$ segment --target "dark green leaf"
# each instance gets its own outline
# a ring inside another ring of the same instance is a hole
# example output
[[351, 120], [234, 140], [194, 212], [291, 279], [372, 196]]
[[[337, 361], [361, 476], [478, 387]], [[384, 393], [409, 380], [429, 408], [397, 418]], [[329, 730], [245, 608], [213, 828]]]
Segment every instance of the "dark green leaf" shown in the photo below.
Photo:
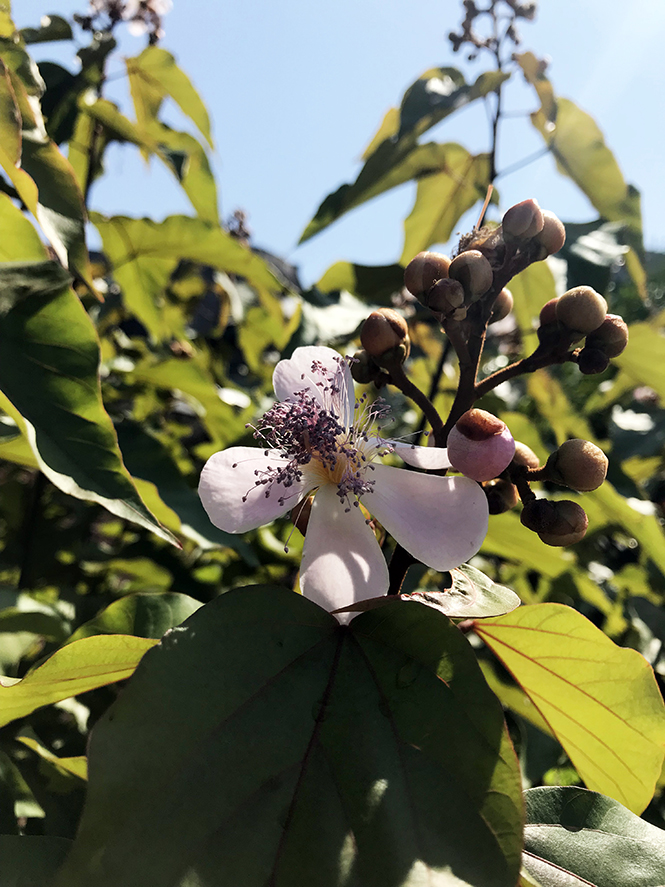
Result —
[[446, 618], [429, 608], [399, 603], [356, 617], [349, 630], [306, 599], [284, 589], [255, 587], [228, 592], [200, 610], [149, 654], [117, 703], [97, 724], [90, 745], [89, 796], [78, 839], [58, 882], [69, 887], [165, 887], [195, 883], [201, 887], [303, 884], [396, 887], [471, 885], [478, 887], [513, 887], [517, 878], [521, 849], [520, 776], [498, 704], [486, 687], [468, 643]]
[[60, 65], [50, 62], [41, 62], [40, 67], [40, 72], [46, 84], [46, 90], [41, 100], [41, 108], [45, 119], [47, 132], [56, 144], [69, 141], [73, 134], [78, 112], [78, 101], [80, 93], [85, 87], [85, 82], [80, 75], [75, 75]]
[[[574, 787], [542, 788], [529, 789], [525, 794], [527, 814], [525, 837], [524, 868], [544, 887], [559, 887], [563, 885], [589, 884], [595, 887], [654, 887], [665, 883], [665, 832], [638, 817], [616, 801], [597, 793]], [[570, 875], [572, 880], [564, 880], [564, 875]]]
[[73, 39], [73, 35], [71, 27], [68, 21], [59, 15], [50, 14], [42, 16], [39, 27], [35, 28], [29, 27], [21, 29], [20, 34], [26, 44], [29, 44]]
[[68, 838], [39, 835], [0, 835], [1, 883], [3, 887], [49, 887], [72, 843]]
[[67, 644], [88, 636], [104, 634], [121, 635], [132, 635], [137, 637], [159, 639], [168, 631], [181, 623], [201, 607], [201, 603], [186, 595], [173, 592], [127, 594], [113, 603], [91, 620], [85, 623], [68, 639]]
[[365, 301], [387, 306], [392, 306], [391, 296], [402, 289], [404, 270], [401, 265], [396, 264], [385, 266], [366, 266], [348, 262], [340, 261], [331, 266], [317, 283], [316, 288], [324, 293], [328, 293], [345, 290]]
[[123, 464], [111, 421], [103, 406], [98, 375], [99, 347], [94, 328], [80, 301], [63, 279], [63, 270], [55, 262], [32, 262], [21, 265], [14, 263], [0, 265], [0, 289], [3, 293], [6, 313], [0, 326], [0, 388], [6, 397], [1, 407], [10, 414], [29, 441], [41, 468], [51, 482], [70, 495], [101, 504], [113, 513], [148, 529], [170, 542], [178, 544], [171, 534], [158, 524], [142, 503]]

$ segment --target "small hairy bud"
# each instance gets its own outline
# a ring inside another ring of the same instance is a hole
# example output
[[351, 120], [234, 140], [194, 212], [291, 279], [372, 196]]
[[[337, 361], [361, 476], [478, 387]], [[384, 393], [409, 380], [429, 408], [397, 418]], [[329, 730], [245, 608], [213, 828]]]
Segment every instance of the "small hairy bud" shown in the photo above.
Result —
[[601, 325], [587, 336], [585, 346], [589, 348], [600, 350], [610, 359], [619, 356], [626, 348], [629, 336], [628, 326], [619, 315], [608, 314]]
[[425, 295], [426, 305], [433, 311], [445, 315], [450, 313], [463, 305], [465, 297], [464, 289], [458, 281], [450, 278], [442, 278], [435, 283]]
[[503, 288], [498, 295], [494, 303], [489, 321], [489, 323], [494, 323], [503, 319], [509, 315], [513, 308], [514, 300], [511, 292], [507, 288]]
[[589, 333], [599, 328], [607, 316], [607, 301], [590, 286], [579, 286], [565, 292], [558, 300], [556, 306], [556, 316], [558, 321], [569, 329], [583, 333]]
[[544, 224], [543, 212], [535, 199], [527, 199], [509, 208], [503, 216], [502, 224], [505, 243], [524, 241], [530, 239], [543, 230]]
[[544, 499], [535, 499], [527, 503], [524, 507], [520, 518], [523, 525], [536, 532], [544, 543], [553, 546], [563, 546], [576, 543], [584, 537], [588, 526], [588, 518], [583, 509], [576, 503], [570, 500], [551, 501]]
[[539, 245], [540, 251], [536, 258], [541, 261], [548, 256], [556, 253], [564, 246], [566, 235], [564, 225], [555, 214], [547, 210], [543, 210], [543, 228], [533, 238], [534, 242]]
[[423, 251], [415, 256], [407, 266], [404, 273], [404, 284], [407, 290], [417, 297], [429, 290], [437, 280], [448, 276], [448, 271], [451, 261], [447, 256], [435, 252]]
[[579, 492], [588, 492], [597, 489], [604, 482], [608, 467], [608, 460], [602, 450], [589, 441], [581, 439], [571, 439], [562, 444], [555, 452], [551, 454], [545, 466], [549, 479]]
[[458, 421], [448, 437], [448, 456], [454, 468], [470, 478], [480, 482], [496, 478], [511, 462], [515, 449], [515, 443], [505, 423], [487, 411], [474, 408], [466, 412]]
[[369, 356], [375, 358], [379, 357], [388, 351], [408, 342], [408, 326], [406, 320], [395, 310], [388, 308], [383, 308], [371, 313], [363, 324], [360, 335], [361, 344]]
[[536, 454], [525, 444], [519, 441], [515, 441], [515, 450], [512, 462], [516, 465], [525, 467], [531, 469], [536, 469], [540, 467], [540, 463]]
[[468, 250], [459, 254], [451, 263], [449, 269], [449, 277], [460, 282], [471, 301], [475, 301], [487, 292], [493, 283], [493, 274], [491, 266], [487, 258], [479, 250]]
[[578, 366], [581, 372], [586, 375], [595, 375], [603, 372], [609, 367], [610, 359], [604, 351], [594, 348], [584, 347], [580, 352], [578, 356]]
[[519, 499], [517, 488], [510, 482], [501, 478], [497, 478], [483, 483], [482, 487], [488, 501], [489, 514], [501, 514], [506, 512], [513, 508], [518, 503]]

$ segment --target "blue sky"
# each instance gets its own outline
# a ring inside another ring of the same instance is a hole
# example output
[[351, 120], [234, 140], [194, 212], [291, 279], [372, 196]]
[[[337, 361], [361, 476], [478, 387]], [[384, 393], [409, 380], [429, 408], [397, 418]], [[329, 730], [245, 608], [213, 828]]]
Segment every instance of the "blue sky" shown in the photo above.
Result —
[[[177, 0], [165, 20], [166, 37], [162, 45], [174, 53], [199, 90], [211, 113], [216, 143], [213, 159], [223, 218], [240, 206], [248, 212], [256, 244], [286, 257], [300, 266], [304, 282], [313, 282], [338, 258], [376, 265], [396, 261], [402, 250], [403, 220], [411, 209], [415, 188], [409, 184], [353, 212], [303, 246], [295, 248], [300, 234], [325, 195], [358, 174], [360, 155], [388, 109], [419, 74], [436, 65], [459, 65], [471, 80], [483, 69], [483, 62], [471, 65], [452, 53], [446, 35], [461, 19], [458, 0], [342, 0], [314, 3], [309, 0], [243, 0]], [[665, 4], [660, 0], [541, 0], [535, 23], [522, 24], [523, 48], [551, 58], [549, 73], [558, 94], [572, 99], [595, 117], [628, 180], [641, 190], [646, 246], [665, 251], [665, 226], [660, 208], [665, 200], [663, 94], [665, 83]], [[92, 191], [92, 206], [100, 211], [161, 218], [173, 212], [192, 212], [186, 199], [160, 165], [144, 166], [134, 148], [114, 147], [107, 160], [108, 177]], [[502, 208], [530, 196], [565, 220], [584, 221], [598, 215], [573, 185], [556, 173], [548, 156], [498, 182]], [[482, 104], [451, 118], [430, 134], [444, 141], [459, 141], [471, 150], [487, 150], [489, 125]], [[511, 117], [503, 125], [498, 168], [507, 168], [543, 145], [522, 117]], [[45, 12], [67, 15], [85, 9], [85, 1], [14, 0], [14, 19], [19, 26], [34, 25]], [[131, 114], [120, 58], [112, 64], [108, 95]], [[70, 48], [52, 44], [32, 47], [37, 58], [51, 58], [75, 67]], [[536, 107], [532, 94], [517, 82], [507, 103], [510, 111], [528, 111]], [[121, 50], [124, 55], [137, 54], [145, 43], [124, 33]], [[177, 110], [168, 110], [171, 123], [181, 125]]]

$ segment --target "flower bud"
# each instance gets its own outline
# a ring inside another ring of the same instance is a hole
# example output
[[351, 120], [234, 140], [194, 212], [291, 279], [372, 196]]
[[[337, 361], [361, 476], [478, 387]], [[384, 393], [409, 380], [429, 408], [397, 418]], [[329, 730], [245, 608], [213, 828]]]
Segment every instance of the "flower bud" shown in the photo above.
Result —
[[565, 292], [558, 300], [556, 306], [556, 316], [558, 321], [569, 329], [583, 333], [589, 333], [599, 328], [607, 316], [607, 301], [590, 286], [579, 286]]
[[626, 348], [629, 336], [628, 326], [619, 315], [608, 314], [602, 324], [588, 335], [585, 343], [586, 347], [601, 350], [609, 359], [619, 356]]
[[540, 232], [533, 237], [533, 241], [540, 246], [540, 252], [536, 260], [543, 260], [548, 256], [557, 253], [564, 245], [566, 236], [565, 231], [565, 227], [555, 214], [547, 210], [542, 211], [544, 225]]
[[493, 283], [493, 274], [491, 266], [486, 257], [479, 250], [469, 250], [459, 254], [451, 263], [449, 269], [449, 277], [460, 282], [471, 301], [475, 301], [487, 292]]
[[536, 532], [544, 543], [553, 546], [563, 546], [576, 543], [584, 537], [588, 526], [588, 518], [583, 509], [576, 503], [570, 500], [551, 501], [544, 499], [535, 499], [525, 504], [520, 518], [523, 525]]
[[505, 423], [487, 411], [474, 408], [466, 412], [458, 421], [448, 437], [448, 456], [454, 468], [473, 480], [486, 481], [497, 477], [511, 462], [515, 449], [515, 443]]
[[388, 351], [409, 342], [407, 321], [395, 310], [388, 308], [383, 308], [371, 313], [363, 324], [360, 335], [361, 344], [369, 356], [375, 358], [379, 357]]
[[509, 208], [503, 216], [502, 223], [504, 239], [506, 243], [524, 241], [530, 239], [543, 230], [544, 224], [544, 218], [543, 213], [535, 199], [527, 199]]
[[515, 441], [515, 452], [512, 460], [513, 464], [531, 469], [538, 469], [540, 466], [540, 462], [538, 456], [525, 444], [519, 441]]
[[350, 363], [350, 371], [353, 379], [359, 384], [368, 384], [372, 382], [380, 371], [366, 351], [361, 349], [355, 352], [353, 359]]
[[507, 288], [503, 288], [495, 299], [490, 318], [488, 323], [494, 323], [503, 319], [509, 315], [513, 308], [514, 303], [512, 293]]
[[580, 352], [578, 356], [578, 366], [581, 372], [586, 375], [594, 375], [604, 372], [609, 366], [610, 360], [606, 353], [600, 349], [585, 347]]
[[556, 307], [560, 297], [555, 297], [544, 304], [540, 311], [539, 319], [542, 326], [557, 323]]
[[519, 499], [517, 488], [510, 482], [501, 478], [497, 478], [483, 483], [482, 487], [488, 501], [489, 514], [501, 514], [506, 512], [513, 508], [518, 503]]
[[435, 252], [423, 251], [414, 257], [407, 266], [404, 273], [404, 283], [407, 290], [417, 297], [431, 288], [436, 281], [447, 276], [449, 267], [451, 263], [447, 256]]
[[581, 439], [571, 439], [562, 444], [548, 459], [545, 467], [548, 475], [548, 479], [577, 491], [586, 492], [594, 490], [601, 486], [606, 477], [608, 466], [608, 460], [602, 450], [589, 441]]
[[433, 285], [425, 295], [422, 300], [432, 311], [445, 315], [450, 313], [463, 305], [465, 297], [464, 289], [460, 283], [456, 280], [447, 277], [439, 280]]

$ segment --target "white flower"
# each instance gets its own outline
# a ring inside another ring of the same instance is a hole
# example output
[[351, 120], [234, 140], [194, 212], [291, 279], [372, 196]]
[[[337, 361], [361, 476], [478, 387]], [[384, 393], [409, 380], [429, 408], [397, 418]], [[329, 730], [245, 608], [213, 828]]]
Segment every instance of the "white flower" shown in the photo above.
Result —
[[278, 401], [256, 429], [269, 448], [235, 447], [214, 454], [203, 469], [198, 492], [213, 524], [230, 533], [244, 533], [289, 512], [312, 490], [316, 490], [304, 543], [300, 580], [302, 593], [330, 611], [385, 594], [389, 585], [386, 561], [359, 504], [359, 500], [412, 556], [440, 572], [459, 566], [477, 552], [487, 533], [488, 507], [485, 495], [477, 483], [465, 477], [444, 477], [404, 470], [377, 463], [376, 458], [393, 451], [412, 466], [429, 469], [450, 468], [446, 450], [386, 440], [369, 433], [372, 422], [386, 412], [356, 402], [348, 363], [330, 348], [309, 346], [296, 349], [291, 359], [278, 362], [272, 380]]

